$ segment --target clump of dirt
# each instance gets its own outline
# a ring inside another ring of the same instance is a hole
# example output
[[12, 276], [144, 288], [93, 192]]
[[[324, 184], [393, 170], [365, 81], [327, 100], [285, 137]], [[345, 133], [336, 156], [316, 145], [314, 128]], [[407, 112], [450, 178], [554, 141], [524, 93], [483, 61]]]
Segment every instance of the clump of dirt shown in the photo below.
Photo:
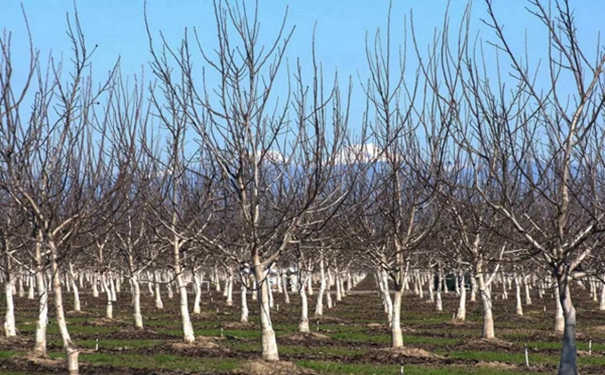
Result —
[[37, 353], [29, 352], [22, 356], [14, 356], [7, 359], [6, 363], [10, 364], [10, 368], [20, 371], [24, 371], [27, 373], [43, 373], [47, 374], [64, 373], [66, 368], [66, 364], [64, 358], [52, 359], [35, 354]]
[[464, 343], [456, 347], [456, 349], [485, 351], [510, 351], [516, 348], [514, 344], [497, 338], [489, 339], [484, 338], [480, 338], [464, 342]]
[[327, 323], [332, 324], [336, 324], [343, 323], [343, 319], [336, 317], [329, 316], [325, 315], [321, 315], [323, 316], [313, 316], [315, 317], [309, 319], [310, 323], [318, 321], [321, 323], [325, 324]]
[[281, 337], [280, 340], [283, 339], [289, 340], [295, 342], [305, 342], [311, 340], [326, 341], [331, 340], [331, 338], [325, 335], [313, 332], [308, 332], [310, 333], [294, 333], [286, 335]]
[[489, 362], [479, 361], [476, 366], [485, 367], [486, 367], [499, 370], [517, 370], [519, 366], [511, 364], [502, 362], [495, 361], [493, 362]]
[[441, 359], [444, 359], [445, 357], [428, 351], [423, 349], [418, 348], [404, 347], [399, 348], [393, 348], [383, 349], [385, 350], [393, 354], [393, 355], [414, 358]]
[[193, 348], [208, 349], [215, 349], [219, 347], [219, 345], [209, 339], [202, 337], [196, 337], [196, 341], [190, 343], [176, 342], [169, 345], [176, 350], [185, 350]]
[[94, 315], [90, 312], [84, 311], [80, 311], [70, 310], [65, 313], [67, 317], [84, 317], [91, 316]]
[[104, 317], [102, 318], [92, 319], [87, 321], [83, 323], [83, 325], [94, 326], [116, 326], [116, 325], [120, 326], [129, 325], [129, 323], [126, 323], [124, 320], [120, 319], [111, 319]]
[[226, 322], [222, 324], [225, 329], [235, 329], [240, 330], [245, 329], [249, 329], [254, 327], [254, 325], [250, 323], [234, 322]]
[[295, 365], [294, 363], [285, 361], [273, 362], [268, 362], [260, 360], [252, 360], [244, 363], [242, 367], [234, 372], [235, 374], [258, 375], [314, 375], [318, 373], [309, 369], [302, 368]]

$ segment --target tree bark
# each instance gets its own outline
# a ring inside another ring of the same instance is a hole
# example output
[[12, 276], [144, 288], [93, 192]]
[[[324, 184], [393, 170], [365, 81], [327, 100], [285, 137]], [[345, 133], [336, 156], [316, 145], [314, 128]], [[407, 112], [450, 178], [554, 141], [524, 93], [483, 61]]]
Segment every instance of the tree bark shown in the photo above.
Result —
[[[558, 375], [577, 375], [577, 358], [576, 335], [576, 311], [572, 301], [569, 286], [567, 280], [564, 280], [561, 287], [560, 286], [561, 293], [557, 296], [561, 303], [565, 322], [564, 324], [563, 341], [559, 367], [558, 371]], [[563, 277], [567, 278], [567, 274]]]
[[269, 294], [270, 283], [267, 276], [268, 272], [262, 269], [262, 265], [257, 255], [254, 258], [254, 272], [257, 284], [259, 287], [259, 307], [261, 327], [262, 331], [261, 335], [262, 359], [266, 361], [278, 361], [279, 357], [275, 334], [270, 317]]
[[495, 338], [494, 325], [492, 311], [492, 307], [491, 294], [489, 289], [486, 284], [483, 272], [480, 270], [478, 270], [477, 277], [478, 288], [482, 302], [483, 310], [483, 328], [482, 337], [489, 339]]
[[4, 328], [6, 338], [7, 337], [13, 337], [17, 335], [16, 330], [15, 318], [14, 313], [14, 309], [13, 290], [12, 285], [13, 277], [8, 257], [6, 253], [7, 259], [6, 261], [7, 267], [5, 274], [5, 296], [6, 308]]
[[308, 300], [306, 292], [306, 282], [301, 282], [299, 294], [301, 299], [301, 315], [299, 320], [298, 331], [302, 333], [306, 333], [310, 332], [308, 314]]
[[42, 234], [38, 233], [38, 240], [35, 245], [35, 252], [36, 270], [35, 274], [38, 294], [38, 318], [36, 324], [34, 352], [42, 356], [46, 356], [47, 346], [47, 341], [46, 334], [48, 322], [48, 294], [45, 280], [44, 269], [42, 264], [41, 247]]
[[393, 301], [391, 325], [391, 348], [399, 348], [403, 347], [403, 340], [401, 326], [401, 310], [403, 289], [403, 285], [400, 285], [395, 291]]
[[464, 272], [460, 272], [459, 281], [459, 289], [460, 293], [459, 298], [459, 306], [456, 313], [456, 320], [465, 321], [466, 317], [466, 292], [465, 277]]
[[244, 323], [248, 323], [249, 319], [249, 311], [247, 301], [247, 288], [245, 282], [241, 282], [241, 311], [240, 322]]
[[67, 323], [65, 317], [62, 295], [60, 269], [57, 262], [57, 251], [55, 245], [50, 242], [51, 254], [52, 284], [55, 308], [56, 321], [62, 340], [64, 349], [66, 353], [68, 370], [69, 375], [75, 375], [79, 374], [79, 369], [78, 358], [79, 352], [78, 350], [71, 340], [67, 327]]
[[137, 273], [132, 275], [131, 280], [133, 299], [133, 310], [134, 308], [133, 314], [134, 324], [135, 328], [139, 329], [143, 329], [143, 318], [141, 313], [140, 292], [140, 286]]

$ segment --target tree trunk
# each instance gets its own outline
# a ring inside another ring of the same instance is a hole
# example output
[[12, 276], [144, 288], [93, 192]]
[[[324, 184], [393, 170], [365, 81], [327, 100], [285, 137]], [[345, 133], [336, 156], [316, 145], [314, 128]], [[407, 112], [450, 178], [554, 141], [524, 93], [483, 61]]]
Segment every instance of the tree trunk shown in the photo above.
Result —
[[341, 300], [342, 302], [342, 288], [341, 277], [339, 273], [337, 272], [335, 277], [336, 279], [336, 301], [340, 302]]
[[284, 303], [286, 304], [290, 304], [290, 300], [287, 282], [287, 276], [285, 272], [283, 272], [281, 276], [281, 282], [283, 286], [284, 299]]
[[241, 313], [240, 322], [244, 323], [248, 323], [249, 319], [249, 311], [247, 303], [247, 290], [246, 283], [242, 281], [241, 286]]
[[109, 319], [113, 319], [113, 313], [112, 296], [107, 279], [107, 273], [103, 273], [101, 277], [103, 287], [106, 293], [107, 300], [106, 305], [106, 318]]
[[34, 352], [42, 356], [46, 356], [47, 345], [46, 334], [48, 322], [48, 295], [45, 280], [44, 269], [42, 265], [41, 248], [41, 234], [38, 232], [38, 240], [35, 245], [35, 252], [36, 270], [35, 274], [37, 286], [36, 286], [38, 293], [38, 318], [36, 324]]
[[78, 311], [77, 312], [81, 311], [81, 304], [79, 294], [79, 290], [73, 270], [73, 266], [72, 262], [69, 262], [69, 278], [71, 282], [73, 295], [74, 297], [74, 311]]
[[391, 345], [392, 348], [399, 348], [403, 347], [403, 340], [401, 326], [401, 310], [403, 289], [403, 285], [400, 285], [395, 291], [392, 306], [391, 333], [392, 344]]
[[599, 310], [604, 311], [605, 309], [605, 283], [601, 283], [601, 289], [599, 305]]
[[388, 283], [388, 276], [385, 271], [381, 271], [379, 285], [382, 296], [383, 303], [386, 315], [387, 315], [388, 326], [392, 328], [393, 316], [393, 302], [391, 298]]
[[180, 311], [183, 334], [183, 341], [186, 343], [193, 343], [195, 340], [195, 336], [190, 318], [188, 307], [188, 298], [186, 286], [181, 270], [180, 255], [181, 246], [178, 238], [175, 238], [173, 244], [174, 269], [177, 287], [180, 299]]
[[326, 287], [326, 282], [325, 267], [323, 257], [320, 261], [320, 286], [317, 298], [316, 306], [315, 311], [315, 316], [319, 316], [323, 315], [323, 300], [324, 294]]
[[522, 298], [521, 293], [521, 277], [515, 274], [513, 275], [514, 279], [515, 287], [516, 309], [516, 315], [521, 316], [523, 316]]
[[233, 276], [231, 272], [229, 272], [229, 275], [226, 281], [225, 289], [226, 297], [226, 305], [228, 306], [232, 306], [233, 304]]
[[194, 271], [193, 274], [193, 284], [195, 296], [194, 298], [193, 313], [196, 314], [201, 314], [201, 305], [200, 307], [201, 299], [202, 279], [202, 275], [197, 275]]
[[439, 267], [437, 279], [436, 298], [436, 306], [435, 304], [436, 311], [441, 311], [443, 310], [442, 297], [441, 292], [443, 284], [443, 272], [441, 264], [440, 263]]
[[134, 313], [133, 311], [134, 324], [135, 328], [139, 329], [143, 329], [143, 318], [141, 313], [140, 294], [140, 287], [137, 273], [132, 275], [131, 280], [133, 299], [133, 305]]
[[460, 290], [459, 299], [459, 306], [456, 313], [456, 320], [465, 321], [466, 317], [466, 292], [465, 277], [464, 272], [460, 272], [459, 281], [458, 286], [459, 284], [459, 292]]
[[529, 280], [530, 276], [526, 276], [523, 278], [524, 282], [524, 286], [526, 301], [526, 305], [532, 305], [532, 300], [531, 298]]
[[301, 299], [301, 314], [298, 327], [298, 332], [305, 333], [310, 332], [308, 314], [308, 300], [305, 288], [305, 282], [303, 281], [300, 286], [299, 294]]
[[482, 337], [489, 339], [495, 338], [493, 317], [492, 312], [492, 306], [491, 295], [490, 291], [485, 282], [484, 275], [481, 270], [478, 270], [477, 276], [478, 288], [482, 302], [483, 310], [483, 328]]
[[12, 284], [13, 278], [12, 273], [10, 270], [10, 265], [9, 261], [8, 254], [6, 254], [7, 258], [6, 262], [7, 266], [5, 274], [5, 296], [6, 308], [4, 328], [6, 338], [7, 337], [13, 337], [17, 335], [16, 328], [14, 312], [13, 289]]
[[155, 301], [155, 305], [156, 309], [163, 309], [163, 302], [161, 296], [161, 292], [160, 283], [161, 281], [159, 271], [155, 270], [154, 269], [154, 273]]
[[270, 285], [267, 275], [268, 272], [262, 269], [262, 265], [257, 255], [254, 259], [254, 269], [256, 281], [259, 286], [259, 307], [261, 327], [262, 331], [261, 335], [262, 359], [266, 361], [278, 361], [279, 357], [275, 334], [270, 317], [269, 292]]
[[555, 325], [555, 332], [558, 333], [562, 333], [564, 332], [565, 324], [563, 308], [561, 303], [560, 294], [561, 296], [560, 290], [558, 284], [555, 289], [555, 293], [554, 297], [556, 306]]
[[252, 290], [251, 297], [253, 301], [257, 301], [258, 299], [258, 285], [256, 279], [254, 279], [252, 283], [253, 285]]
[[66, 353], [68, 370], [69, 375], [75, 375], [79, 374], [79, 370], [78, 359], [79, 351], [72, 342], [68, 331], [65, 316], [62, 297], [60, 270], [57, 261], [57, 251], [54, 244], [50, 243], [51, 253], [52, 281], [52, 286], [54, 299], [56, 320], [57, 324], [62, 340], [64, 349]]
[[[559, 284], [563, 286], [559, 289], [563, 292], [557, 296], [561, 303], [565, 322], [564, 325], [563, 342], [558, 373], [558, 375], [577, 375], [577, 359], [576, 336], [576, 311], [572, 301], [569, 286], [567, 280]], [[564, 278], [568, 278], [566, 274]]]
[[92, 279], [92, 294], [93, 298], [97, 298], [99, 297], [98, 282], [98, 273], [96, 272], [94, 272]]

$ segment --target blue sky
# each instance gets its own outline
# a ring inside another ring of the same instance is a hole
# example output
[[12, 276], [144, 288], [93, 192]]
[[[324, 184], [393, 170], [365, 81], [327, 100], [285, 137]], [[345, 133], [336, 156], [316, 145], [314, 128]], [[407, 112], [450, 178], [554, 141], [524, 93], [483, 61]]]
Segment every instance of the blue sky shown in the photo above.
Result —
[[[263, 34], [269, 38], [276, 32], [287, 5], [289, 26], [297, 26], [287, 54], [291, 64], [298, 56], [305, 63], [309, 62], [313, 27], [317, 21], [317, 57], [323, 64], [328, 77], [337, 67], [342, 81], [351, 75], [355, 86], [353, 97], [353, 116], [359, 116], [365, 103], [359, 77], [365, 81], [368, 76], [365, 48], [366, 33], [372, 37], [378, 28], [385, 28], [389, 1], [383, 0], [261, 0], [259, 14]], [[140, 74], [142, 67], [146, 72], [146, 77], [150, 79], [148, 42], [144, 24], [142, 0], [106, 0], [102, 1], [76, 1], [83, 30], [89, 48], [98, 45], [93, 61], [95, 75], [107, 71], [120, 56], [123, 74]], [[215, 44], [215, 27], [212, 2], [208, 0], [148, 0], [149, 23], [153, 32], [162, 31], [174, 46], [181, 40], [185, 27], [198, 29], [204, 44], [211, 49]], [[69, 58], [70, 48], [66, 34], [66, 12], [73, 13], [73, 2], [58, 0], [51, 1], [29, 0], [24, 3], [35, 46], [40, 49], [43, 61], [50, 52], [56, 58], [62, 54]], [[514, 47], [522, 53], [526, 35], [531, 53], [543, 58], [546, 45], [542, 27], [524, 8], [528, 2], [521, 0], [496, 0], [496, 11]], [[434, 30], [442, 25], [447, 2], [440, 0], [394, 0], [392, 16], [393, 40], [394, 45], [403, 44], [403, 19], [413, 11], [417, 33], [422, 39], [421, 44], [427, 45], [432, 38]], [[15, 0], [3, 0], [0, 15], [0, 27], [12, 32], [13, 60], [16, 66], [27, 66], [28, 56], [25, 29], [20, 2]], [[598, 33], [604, 29], [601, 15], [605, 14], [605, 0], [570, 0], [575, 10], [580, 39], [592, 53]], [[479, 21], [486, 17], [484, 1], [476, 0], [473, 5], [472, 14], [473, 35], [479, 34], [483, 40], [495, 40], [494, 34]], [[453, 28], [457, 26], [467, 1], [453, 0], [449, 5]], [[248, 2], [251, 8], [254, 2]]]

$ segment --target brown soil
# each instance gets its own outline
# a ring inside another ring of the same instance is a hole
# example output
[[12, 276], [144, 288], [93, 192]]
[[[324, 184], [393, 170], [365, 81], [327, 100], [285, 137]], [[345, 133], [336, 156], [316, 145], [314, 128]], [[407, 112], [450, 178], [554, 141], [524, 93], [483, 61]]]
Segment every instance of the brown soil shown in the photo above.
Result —
[[249, 375], [313, 375], [318, 373], [308, 369], [301, 368], [290, 362], [285, 361], [275, 362], [267, 362], [260, 360], [252, 360], [246, 362], [240, 369], [235, 372], [236, 374]]

